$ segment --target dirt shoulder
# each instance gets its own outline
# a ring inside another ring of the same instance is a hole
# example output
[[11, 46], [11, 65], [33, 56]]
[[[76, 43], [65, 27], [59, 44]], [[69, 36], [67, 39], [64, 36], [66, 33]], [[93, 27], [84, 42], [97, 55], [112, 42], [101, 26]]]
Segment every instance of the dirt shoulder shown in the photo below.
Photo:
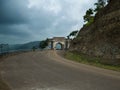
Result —
[[11, 90], [7, 84], [5, 83], [1, 77], [0, 75], [0, 90]]
[[[4, 82], [1, 76], [1, 72], [0, 75], [0, 90], [11, 90], [8, 85]], [[1, 62], [6, 58], [9, 56], [0, 56], [0, 62]]]
[[76, 68], [86, 70], [84, 71], [88, 71], [101, 74], [102, 75], [113, 77], [118, 78], [120, 79], [120, 72], [119, 71], [111, 70], [106, 68], [100, 67], [94, 65], [83, 63], [78, 62], [74, 60], [68, 59], [65, 57], [65, 51], [54, 51], [54, 58], [56, 55], [57, 60], [58, 58], [62, 60], [58, 62], [66, 63], [64, 64], [69, 65]]

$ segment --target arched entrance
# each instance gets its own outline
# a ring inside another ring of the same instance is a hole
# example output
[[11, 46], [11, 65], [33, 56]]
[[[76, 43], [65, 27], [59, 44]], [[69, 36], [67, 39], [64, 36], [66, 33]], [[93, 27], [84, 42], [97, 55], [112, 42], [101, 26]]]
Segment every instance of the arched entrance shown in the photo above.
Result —
[[51, 39], [49, 39], [49, 49], [56, 50], [54, 49], [61, 50], [65, 50], [69, 48], [70, 44], [70, 39], [66, 39], [65, 37], [54, 37]]
[[57, 45], [55, 46], [56, 50], [63, 50], [63, 46], [60, 42], [55, 44]]

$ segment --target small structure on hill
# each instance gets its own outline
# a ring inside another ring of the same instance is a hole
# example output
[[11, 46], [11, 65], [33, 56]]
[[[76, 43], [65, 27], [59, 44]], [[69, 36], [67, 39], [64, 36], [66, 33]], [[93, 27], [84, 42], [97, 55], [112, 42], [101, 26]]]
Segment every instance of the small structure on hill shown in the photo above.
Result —
[[64, 50], [69, 49], [70, 45], [70, 39], [66, 39], [65, 37], [54, 37], [51, 39], [49, 39], [49, 48], [51, 49], [55, 49], [56, 51], [56, 49], [60, 50]]

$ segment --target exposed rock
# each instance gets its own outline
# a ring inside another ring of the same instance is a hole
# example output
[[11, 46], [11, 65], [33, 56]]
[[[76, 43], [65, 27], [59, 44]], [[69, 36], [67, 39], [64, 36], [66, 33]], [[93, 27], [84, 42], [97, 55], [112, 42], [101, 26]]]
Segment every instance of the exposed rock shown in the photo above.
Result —
[[77, 37], [72, 41], [70, 50], [72, 51], [76, 51], [80, 53], [86, 54], [92, 56], [100, 57], [103, 58], [103, 62], [105, 61], [106, 63], [113, 64], [120, 64], [120, 0], [110, 0], [110, 3], [103, 9], [98, 12], [95, 17], [95, 20], [93, 24], [89, 26], [84, 26], [80, 31]]

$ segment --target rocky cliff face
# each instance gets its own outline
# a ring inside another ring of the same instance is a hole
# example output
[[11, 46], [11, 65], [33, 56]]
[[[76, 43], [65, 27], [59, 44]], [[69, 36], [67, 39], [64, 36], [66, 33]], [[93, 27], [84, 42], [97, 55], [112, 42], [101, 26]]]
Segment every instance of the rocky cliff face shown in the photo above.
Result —
[[78, 51], [76, 52], [86, 54], [88, 55], [98, 57], [100, 57], [104, 60], [101, 62], [112, 64], [120, 64], [120, 0], [110, 0], [110, 2], [105, 8], [101, 10], [96, 14], [94, 23], [92, 25], [88, 26], [84, 26], [80, 31], [77, 37], [77, 38], [74, 39], [71, 44], [70, 51]]

